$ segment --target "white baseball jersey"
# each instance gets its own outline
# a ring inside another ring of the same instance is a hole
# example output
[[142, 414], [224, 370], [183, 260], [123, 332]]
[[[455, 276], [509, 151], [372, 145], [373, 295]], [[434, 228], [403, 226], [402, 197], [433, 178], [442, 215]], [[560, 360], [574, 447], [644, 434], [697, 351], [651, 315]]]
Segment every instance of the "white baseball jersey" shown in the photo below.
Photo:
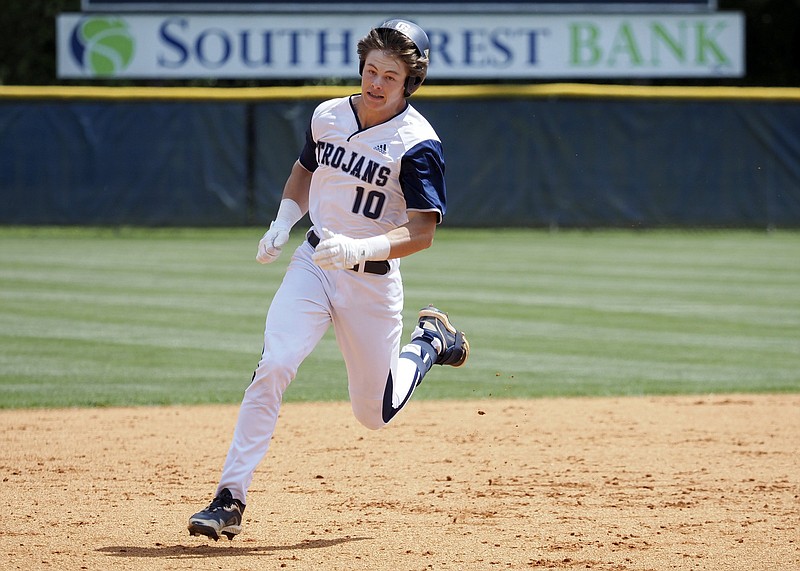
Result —
[[366, 238], [385, 233], [407, 222], [407, 211], [436, 212], [440, 221], [445, 213], [446, 203], [442, 146], [438, 136], [425, 118], [409, 105], [401, 113], [381, 124], [365, 129], [361, 127], [350, 96], [328, 101], [318, 106], [312, 116], [305, 146], [300, 156], [300, 163], [313, 174], [309, 197], [309, 215], [317, 231], [323, 228], [355, 238]]

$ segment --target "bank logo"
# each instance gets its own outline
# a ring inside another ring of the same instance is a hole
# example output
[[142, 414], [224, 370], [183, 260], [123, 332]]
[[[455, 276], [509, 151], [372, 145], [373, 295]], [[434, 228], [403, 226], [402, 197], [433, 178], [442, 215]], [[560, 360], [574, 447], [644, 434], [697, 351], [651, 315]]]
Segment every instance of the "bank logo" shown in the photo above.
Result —
[[91, 17], [80, 20], [73, 30], [70, 42], [71, 53], [79, 66], [86, 74], [93, 76], [114, 76], [125, 70], [133, 58], [135, 43], [127, 24], [123, 19], [114, 17]]

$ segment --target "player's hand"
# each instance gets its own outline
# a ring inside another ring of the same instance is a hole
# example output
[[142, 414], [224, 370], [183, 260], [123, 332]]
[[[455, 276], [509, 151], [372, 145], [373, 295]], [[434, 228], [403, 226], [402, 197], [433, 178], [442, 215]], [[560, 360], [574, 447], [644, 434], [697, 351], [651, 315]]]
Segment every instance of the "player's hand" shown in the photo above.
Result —
[[274, 220], [270, 225], [269, 229], [263, 236], [258, 245], [258, 249], [256, 259], [259, 263], [266, 264], [275, 261], [280, 255], [282, 251], [282, 247], [288, 242], [291, 228]]
[[323, 227], [321, 239], [312, 257], [313, 262], [323, 269], [328, 270], [350, 269], [366, 260], [384, 260], [389, 257], [391, 250], [390, 240], [386, 235], [382, 235], [360, 239], [355, 239], [339, 234], [334, 233]]
[[325, 228], [322, 231], [321, 240], [317, 246], [312, 257], [313, 262], [323, 269], [328, 270], [343, 269], [347, 269], [351, 268], [363, 260], [362, 256], [367, 252], [358, 247], [362, 240], [354, 239], [341, 234], [336, 234]]
[[311, 258], [322, 270], [348, 270], [365, 259], [368, 252], [363, 246], [364, 240], [357, 240], [341, 234], [336, 234], [323, 227], [321, 239], [314, 254]]

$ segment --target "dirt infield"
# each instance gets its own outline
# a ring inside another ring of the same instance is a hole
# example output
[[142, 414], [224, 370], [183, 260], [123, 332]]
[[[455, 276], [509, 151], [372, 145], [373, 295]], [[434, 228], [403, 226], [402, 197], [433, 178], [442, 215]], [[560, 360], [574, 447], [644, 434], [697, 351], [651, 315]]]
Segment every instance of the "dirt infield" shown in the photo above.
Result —
[[0, 466], [4, 514], [0, 528], [0, 570], [254, 570], [277, 569], [349, 571], [552, 569], [646, 570], [693, 569], [758, 571], [800, 569], [800, 395], [729, 396], [453, 402], [415, 401], [388, 428], [373, 433], [357, 425], [346, 404], [285, 404], [270, 454], [257, 472], [246, 513], [244, 532], [231, 542], [187, 536], [187, 516], [209, 502], [235, 421], [236, 406], [68, 410], [0, 411]]

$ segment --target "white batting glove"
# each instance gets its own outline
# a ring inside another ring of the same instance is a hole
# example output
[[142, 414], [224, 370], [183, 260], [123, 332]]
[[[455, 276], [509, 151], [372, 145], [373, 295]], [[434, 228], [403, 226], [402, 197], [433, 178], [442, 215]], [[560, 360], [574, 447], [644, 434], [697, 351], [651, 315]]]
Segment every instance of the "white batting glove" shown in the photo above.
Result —
[[266, 264], [273, 262], [279, 257], [282, 251], [282, 247], [288, 242], [290, 234], [291, 227], [274, 220], [270, 225], [270, 229], [264, 234], [258, 245], [258, 249], [256, 259], [259, 263]]
[[349, 269], [365, 260], [384, 259], [388, 257], [390, 249], [390, 243], [387, 237], [383, 235], [365, 239], [354, 239], [341, 234], [336, 234], [323, 227], [321, 239], [312, 257], [313, 262], [323, 269], [330, 270]]
[[288, 242], [291, 228], [304, 214], [297, 203], [291, 199], [282, 199], [275, 219], [270, 225], [269, 229], [264, 235], [259, 243], [256, 259], [259, 263], [266, 264], [270, 263], [276, 260], [281, 253], [283, 246]]

